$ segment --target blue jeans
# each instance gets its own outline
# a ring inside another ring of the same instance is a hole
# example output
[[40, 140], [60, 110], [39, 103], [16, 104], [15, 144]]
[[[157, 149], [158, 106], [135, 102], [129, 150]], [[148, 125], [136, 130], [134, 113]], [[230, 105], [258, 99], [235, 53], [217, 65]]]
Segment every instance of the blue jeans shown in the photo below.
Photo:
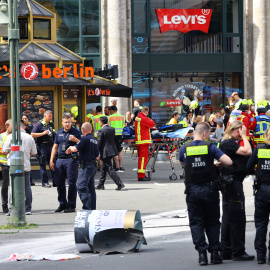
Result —
[[27, 172], [25, 170], [24, 174], [25, 180], [25, 212], [31, 212], [32, 206], [31, 208], [32, 202], [32, 192], [31, 188], [30, 177], [31, 171]]
[[95, 165], [93, 164], [87, 164], [84, 169], [80, 168], [77, 183], [77, 188], [79, 196], [83, 204], [83, 209], [90, 210], [95, 210], [96, 208], [96, 194], [95, 190], [94, 179], [97, 169]]

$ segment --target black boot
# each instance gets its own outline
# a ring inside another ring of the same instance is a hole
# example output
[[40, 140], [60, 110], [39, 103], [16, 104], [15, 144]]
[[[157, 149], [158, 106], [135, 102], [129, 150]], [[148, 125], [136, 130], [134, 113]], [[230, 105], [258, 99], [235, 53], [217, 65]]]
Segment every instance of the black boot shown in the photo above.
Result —
[[270, 265], [270, 253], [268, 256], [268, 265]]
[[211, 263], [214, 264], [218, 264], [222, 263], [222, 259], [221, 258], [218, 250], [213, 250], [211, 253]]
[[202, 251], [204, 252], [199, 252], [199, 263], [202, 267], [203, 266], [208, 264], [207, 254], [206, 251]]

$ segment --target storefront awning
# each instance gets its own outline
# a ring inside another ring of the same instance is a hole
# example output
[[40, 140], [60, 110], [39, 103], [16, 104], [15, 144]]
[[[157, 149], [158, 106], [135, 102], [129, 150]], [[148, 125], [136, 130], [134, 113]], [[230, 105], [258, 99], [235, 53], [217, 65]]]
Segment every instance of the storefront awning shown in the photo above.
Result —
[[[27, 80], [20, 76], [20, 86], [27, 86], [31, 87], [38, 86], [57, 86], [66, 85], [75, 86], [73, 85], [80, 86], [89, 86], [92, 84], [91, 83], [85, 80], [72, 77], [62, 78], [56, 78], [52, 77], [48, 79], [46, 78], [38, 77], [33, 80]], [[10, 78], [6, 77], [2, 77], [2, 79], [0, 79], [0, 86], [3, 87], [10, 86]]]
[[119, 84], [115, 85], [92, 85], [91, 87], [87, 87], [87, 89], [86, 93], [87, 97], [96, 96], [115, 97], [121, 97], [130, 98], [132, 94], [132, 88]]

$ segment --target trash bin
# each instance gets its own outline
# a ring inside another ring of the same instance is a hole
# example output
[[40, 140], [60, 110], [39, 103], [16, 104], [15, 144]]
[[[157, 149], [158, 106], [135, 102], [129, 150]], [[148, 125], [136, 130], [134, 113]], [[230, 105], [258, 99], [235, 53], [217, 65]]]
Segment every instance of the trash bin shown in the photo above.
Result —
[[[93, 251], [93, 242], [95, 234], [102, 231], [115, 228], [130, 229], [135, 229], [143, 232], [143, 229], [140, 212], [136, 210], [82, 210], [79, 212], [77, 212], [75, 219], [74, 228], [75, 242], [78, 252], [89, 252]], [[140, 249], [142, 243], [140, 240], [137, 245], [136, 249]]]

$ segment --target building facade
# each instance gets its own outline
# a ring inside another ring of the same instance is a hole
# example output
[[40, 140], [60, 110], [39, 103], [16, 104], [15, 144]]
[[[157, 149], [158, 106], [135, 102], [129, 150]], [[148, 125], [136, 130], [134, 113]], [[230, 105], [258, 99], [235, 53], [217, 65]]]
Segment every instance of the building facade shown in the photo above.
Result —
[[[96, 68], [103, 68], [105, 64], [119, 65], [119, 75], [118, 82], [133, 88], [133, 99], [119, 98], [118, 106], [122, 114], [132, 109], [134, 99], [140, 98], [142, 104], [150, 107], [151, 116], [157, 123], [165, 123], [171, 116], [172, 111], [177, 110], [181, 116], [185, 116], [187, 106], [192, 100], [196, 99], [204, 112], [209, 114], [226, 105], [232, 92], [237, 91], [241, 97], [252, 98], [256, 101], [263, 99], [270, 99], [269, 82], [269, 71], [270, 63], [268, 57], [269, 22], [267, 9], [270, 4], [267, 0], [128, 0], [35, 0], [50, 11], [56, 14], [56, 21], [55, 25], [58, 43], [73, 52]], [[99, 104], [103, 106], [109, 105], [112, 98], [93, 95], [86, 97], [86, 114], [90, 112], [92, 108]], [[198, 24], [203, 24], [206, 17], [209, 22], [208, 29], [191, 28]], [[164, 24], [173, 28], [164, 31]]]

